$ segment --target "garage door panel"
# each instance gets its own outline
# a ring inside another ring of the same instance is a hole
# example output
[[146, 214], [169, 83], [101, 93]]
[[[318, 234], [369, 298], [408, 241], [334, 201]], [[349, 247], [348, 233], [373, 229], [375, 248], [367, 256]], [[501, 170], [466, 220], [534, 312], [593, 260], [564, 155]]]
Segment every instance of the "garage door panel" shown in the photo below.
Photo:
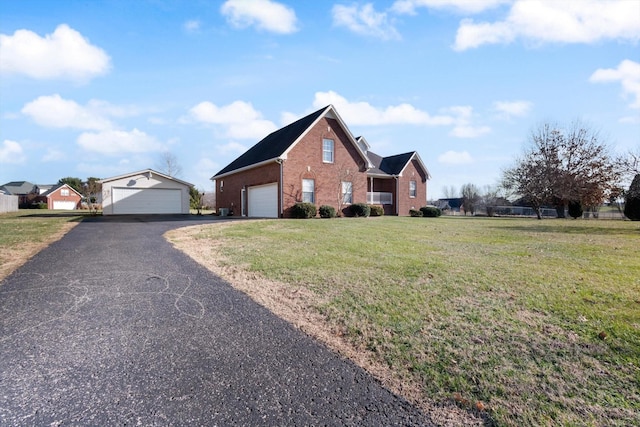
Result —
[[112, 192], [113, 208], [114, 214], [169, 214], [182, 213], [181, 191], [177, 189], [132, 188], [113, 188]]
[[248, 217], [259, 217], [278, 218], [278, 198], [277, 183], [276, 183], [266, 185], [253, 187], [248, 187]]
[[76, 202], [72, 201], [58, 201], [54, 200], [53, 203], [53, 209], [56, 210], [75, 210], [76, 208]]

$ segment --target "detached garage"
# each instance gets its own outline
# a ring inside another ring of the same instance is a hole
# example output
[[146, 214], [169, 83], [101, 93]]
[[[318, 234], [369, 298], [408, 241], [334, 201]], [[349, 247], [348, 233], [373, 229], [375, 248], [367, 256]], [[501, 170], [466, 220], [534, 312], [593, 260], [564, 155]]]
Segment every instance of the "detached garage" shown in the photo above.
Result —
[[193, 185], [153, 170], [149, 169], [137, 172], [101, 180], [102, 188], [103, 215], [152, 214], [188, 214], [190, 202], [189, 190]]

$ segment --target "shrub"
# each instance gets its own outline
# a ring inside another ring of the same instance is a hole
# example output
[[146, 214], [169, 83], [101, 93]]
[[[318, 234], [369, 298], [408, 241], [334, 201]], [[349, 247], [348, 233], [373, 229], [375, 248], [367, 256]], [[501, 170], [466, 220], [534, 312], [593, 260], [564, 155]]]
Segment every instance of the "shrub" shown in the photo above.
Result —
[[582, 216], [583, 212], [582, 204], [578, 201], [570, 201], [568, 205], [568, 212], [571, 217], [575, 219]]
[[626, 217], [633, 221], [640, 221], [640, 174], [636, 174], [625, 196], [625, 202], [624, 213]]
[[370, 215], [373, 216], [383, 216], [384, 214], [384, 209], [382, 206], [376, 205], [370, 205]]
[[411, 209], [410, 209], [409, 213], [411, 217], [421, 217], [423, 216], [423, 212], [421, 210]]
[[437, 217], [441, 216], [442, 212], [440, 209], [434, 206], [426, 206], [420, 208], [420, 213], [421, 211], [423, 217]]
[[319, 214], [321, 218], [332, 218], [336, 217], [336, 210], [332, 206], [326, 205], [322, 205], [319, 209]]
[[350, 206], [350, 210], [352, 215], [355, 217], [369, 217], [371, 212], [370, 206], [366, 204], [362, 203], [355, 203]]
[[317, 213], [317, 210], [315, 205], [311, 203], [299, 202], [294, 205], [292, 209], [292, 214], [294, 218], [306, 219], [315, 217]]

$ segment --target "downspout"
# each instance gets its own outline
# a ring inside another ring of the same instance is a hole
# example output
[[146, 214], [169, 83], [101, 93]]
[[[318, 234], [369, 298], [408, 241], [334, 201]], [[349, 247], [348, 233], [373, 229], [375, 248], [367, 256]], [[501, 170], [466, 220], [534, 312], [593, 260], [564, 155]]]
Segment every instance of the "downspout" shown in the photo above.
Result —
[[283, 159], [279, 158], [275, 160], [280, 166], [279, 188], [279, 217], [282, 218], [283, 212]]

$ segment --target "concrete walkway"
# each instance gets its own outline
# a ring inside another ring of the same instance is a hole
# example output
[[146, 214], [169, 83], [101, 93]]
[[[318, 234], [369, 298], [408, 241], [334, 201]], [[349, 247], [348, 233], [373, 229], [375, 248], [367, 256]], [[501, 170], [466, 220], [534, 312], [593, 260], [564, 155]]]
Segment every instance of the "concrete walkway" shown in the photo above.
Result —
[[211, 217], [132, 217], [87, 219], [0, 283], [0, 425], [431, 425], [431, 421], [404, 400], [388, 392], [360, 368], [333, 353], [278, 318], [175, 249], [161, 237], [169, 229], [190, 225], [190, 221], [213, 221]]

